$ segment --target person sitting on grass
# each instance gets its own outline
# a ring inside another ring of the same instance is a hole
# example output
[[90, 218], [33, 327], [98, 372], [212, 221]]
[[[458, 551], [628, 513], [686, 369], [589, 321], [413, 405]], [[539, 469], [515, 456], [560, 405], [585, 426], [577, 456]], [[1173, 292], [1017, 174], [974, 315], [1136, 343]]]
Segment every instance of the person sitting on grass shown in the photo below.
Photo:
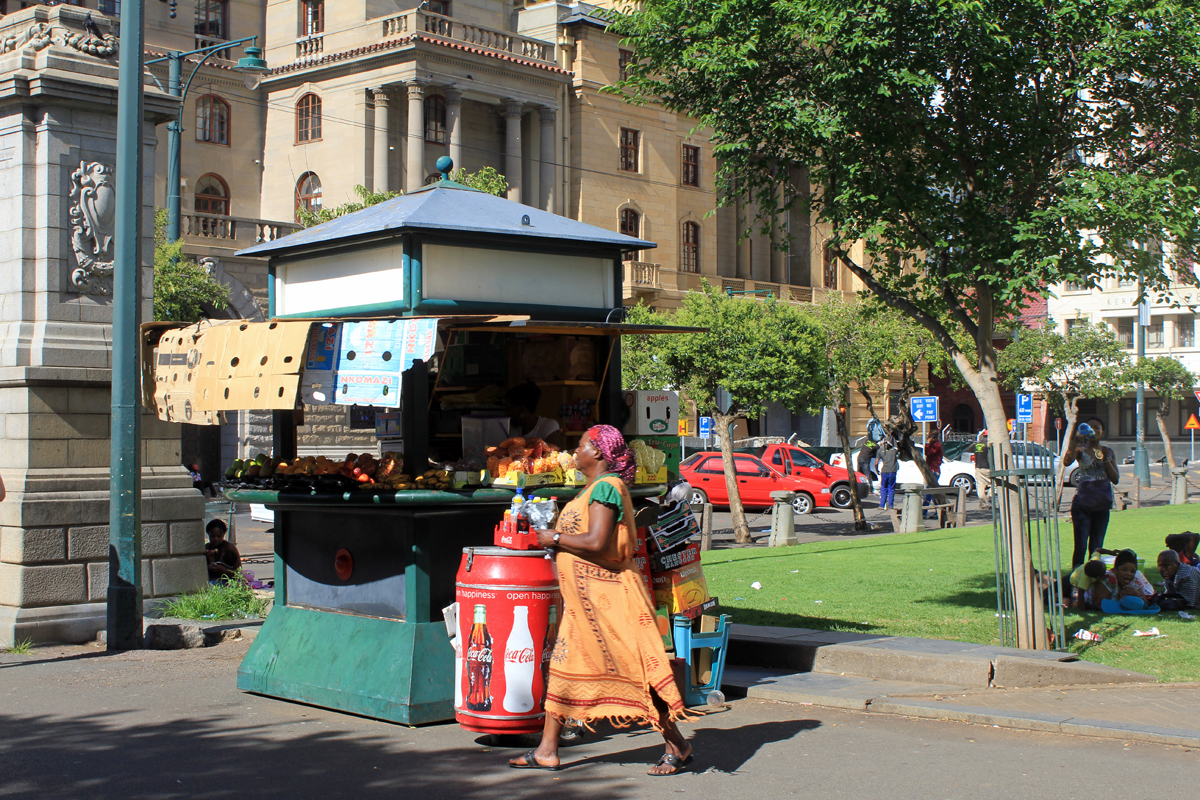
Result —
[[1092, 598], [1097, 608], [1104, 599], [1120, 600], [1127, 597], [1136, 597], [1146, 601], [1154, 595], [1154, 589], [1137, 567], [1137, 556], [1134, 551], [1126, 549], [1117, 552], [1112, 569], [1105, 573], [1103, 577], [1092, 586]]
[[1200, 607], [1200, 570], [1182, 562], [1178, 553], [1170, 548], [1159, 553], [1157, 560], [1157, 567], [1165, 582], [1164, 592], [1154, 598], [1160, 606], [1168, 610], [1178, 610], [1184, 608], [1194, 609]]
[[219, 519], [213, 519], [206, 525], [206, 532], [209, 538], [205, 548], [205, 553], [208, 563], [209, 582], [214, 584], [225, 578], [236, 578], [241, 565], [240, 555], [236, 547], [230, 542], [225, 539], [228, 528], [225, 522]]
[[1200, 542], [1200, 534], [1186, 531], [1181, 533], [1167, 535], [1165, 539], [1165, 546], [1177, 554], [1181, 563], [1194, 567], [1200, 567], [1200, 558], [1196, 553], [1197, 547]]

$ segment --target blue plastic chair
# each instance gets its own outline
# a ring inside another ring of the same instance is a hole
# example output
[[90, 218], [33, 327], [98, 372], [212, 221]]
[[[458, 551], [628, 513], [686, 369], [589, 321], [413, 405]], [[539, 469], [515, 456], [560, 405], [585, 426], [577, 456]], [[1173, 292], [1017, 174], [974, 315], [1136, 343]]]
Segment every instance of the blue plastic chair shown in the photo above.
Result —
[[[676, 656], [685, 659], [688, 666], [684, 702], [688, 707], [706, 704], [709, 693], [720, 689], [726, 657], [729, 633], [730, 615], [721, 615], [718, 621], [717, 630], [713, 632], [696, 633], [692, 631], [692, 620], [679, 616], [674, 617], [673, 631]], [[710, 681], [702, 686], [692, 684], [694, 652], [703, 648], [712, 648], [712, 662]]]

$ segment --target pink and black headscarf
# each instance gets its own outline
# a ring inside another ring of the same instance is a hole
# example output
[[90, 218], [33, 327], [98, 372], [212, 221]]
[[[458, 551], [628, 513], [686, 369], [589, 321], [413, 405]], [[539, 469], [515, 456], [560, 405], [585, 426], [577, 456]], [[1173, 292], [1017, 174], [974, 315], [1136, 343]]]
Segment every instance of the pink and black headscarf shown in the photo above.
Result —
[[615, 427], [608, 425], [596, 425], [589, 429], [587, 435], [602, 457], [611, 471], [618, 475], [627, 485], [633, 485], [636, 471], [636, 462], [634, 454], [630, 452], [622, 435]]

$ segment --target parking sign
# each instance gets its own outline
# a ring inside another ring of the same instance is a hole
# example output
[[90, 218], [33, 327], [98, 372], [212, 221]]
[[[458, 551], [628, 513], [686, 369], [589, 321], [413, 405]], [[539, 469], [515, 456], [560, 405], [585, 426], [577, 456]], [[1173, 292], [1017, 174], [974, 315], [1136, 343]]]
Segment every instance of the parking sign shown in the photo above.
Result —
[[938, 419], [938, 398], [935, 396], [910, 397], [910, 412], [915, 423], [936, 423]]
[[1017, 406], [1017, 422], [1020, 423], [1028, 424], [1033, 422], [1032, 394], [1016, 394]]
[[713, 419], [710, 417], [699, 417], [699, 438], [710, 438], [712, 435], [712, 427]]

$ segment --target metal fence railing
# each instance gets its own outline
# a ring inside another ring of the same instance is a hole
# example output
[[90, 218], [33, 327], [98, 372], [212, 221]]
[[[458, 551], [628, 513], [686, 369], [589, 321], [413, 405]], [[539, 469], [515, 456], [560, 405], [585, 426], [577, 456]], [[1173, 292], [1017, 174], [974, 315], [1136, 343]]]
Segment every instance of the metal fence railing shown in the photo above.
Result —
[[[1038, 617], [1034, 608], [1026, 608], [1020, 619], [1016, 593], [1019, 579], [1023, 588], [1023, 577], [1014, 575], [1014, 548], [1020, 546], [1023, 550], [1022, 560], [1030, 561], [1033, 580], [1032, 592], [1024, 593], [1034, 603], [1041, 603], [1051, 649], [1066, 650], [1068, 643], [1065, 636], [1062, 571], [1054, 463], [1051, 457], [1002, 455], [999, 445], [992, 445], [990, 455], [994, 502], [992, 506], [995, 552], [997, 615], [1000, 642], [1005, 646], [1020, 647], [1019, 624], [1034, 625]], [[1018, 514], [1005, 513], [1008, 502], [1018, 503]], [[1042, 642], [1041, 631], [1031, 631], [1027, 640]]]

